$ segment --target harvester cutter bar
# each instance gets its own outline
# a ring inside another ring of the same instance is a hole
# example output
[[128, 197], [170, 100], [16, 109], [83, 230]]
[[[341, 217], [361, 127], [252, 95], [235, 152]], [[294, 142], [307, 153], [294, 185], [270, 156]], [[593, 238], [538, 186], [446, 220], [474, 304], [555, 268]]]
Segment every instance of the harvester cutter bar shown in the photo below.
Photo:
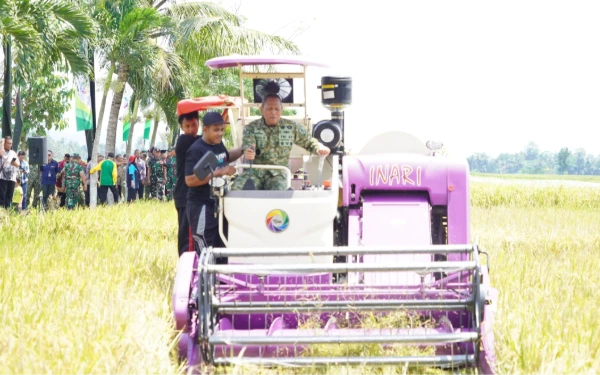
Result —
[[274, 256], [308, 256], [312, 255], [316, 256], [329, 255], [359, 255], [382, 254], [441, 254], [473, 252], [474, 245], [427, 245], [425, 246], [413, 245], [411, 246], [400, 246], [386, 247], [380, 246], [376, 247], [354, 246], [350, 246], [325, 248], [306, 247], [290, 248], [284, 250], [264, 248], [247, 248], [241, 249], [219, 248], [213, 248], [212, 251], [215, 257]]
[[405, 364], [415, 366], [438, 366], [442, 367], [455, 366], [462, 366], [474, 362], [474, 355], [446, 355], [442, 356], [431, 356], [427, 357], [409, 356], [367, 357], [356, 357], [352, 356], [346, 357], [321, 357], [299, 358], [251, 358], [247, 357], [241, 358], [234, 357], [230, 358], [225, 357], [221, 358], [215, 358], [215, 364], [220, 365], [225, 365], [230, 364], [239, 365], [243, 364], [250, 365], [278, 365], [297, 366], [320, 365], [355, 365], [368, 364], [391, 365], [398, 365]]
[[[297, 295], [304, 293], [310, 295], [314, 292], [326, 292], [337, 295], [356, 295], [356, 293], [363, 295], [392, 294], [400, 296], [411, 296], [418, 292], [419, 295], [423, 293], [438, 297], [445, 292], [453, 295], [469, 292], [470, 286], [464, 283], [448, 285], [442, 289], [434, 288], [430, 286], [424, 285], [425, 290], [419, 285], [408, 287], [401, 287], [394, 285], [381, 285], [365, 286], [365, 284], [348, 285], [334, 284], [306, 284], [298, 283], [286, 285], [273, 283], [269, 284], [265, 283], [261, 288], [261, 293], [265, 295], [272, 293], [275, 295], [284, 295], [290, 293]], [[253, 285], [248, 287], [235, 285], [237, 293], [254, 293], [257, 286]], [[220, 290], [227, 291], [231, 289], [231, 285], [216, 285], [216, 290]]]

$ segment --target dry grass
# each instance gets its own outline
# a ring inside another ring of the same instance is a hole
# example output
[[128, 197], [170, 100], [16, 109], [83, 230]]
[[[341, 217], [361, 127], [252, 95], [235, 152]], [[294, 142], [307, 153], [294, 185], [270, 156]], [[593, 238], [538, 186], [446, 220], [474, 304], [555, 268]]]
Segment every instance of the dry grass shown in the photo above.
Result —
[[[171, 319], [171, 291], [177, 259], [176, 244], [176, 213], [172, 204], [139, 202], [131, 206], [122, 205], [70, 212], [63, 210], [41, 214], [33, 211], [27, 216], [10, 216], [0, 210], [0, 322], [0, 373], [181, 373], [181, 367], [174, 360], [176, 338]], [[600, 247], [600, 198], [595, 191], [582, 188], [507, 189], [505, 185], [473, 184], [472, 235], [491, 253], [491, 280], [500, 293], [495, 330], [500, 373], [600, 373], [600, 336], [597, 331], [600, 324], [600, 315], [596, 312], [600, 298], [599, 255]], [[377, 369], [370, 367], [330, 368], [330, 373], [405, 373], [403, 368]], [[334, 348], [315, 348], [319, 355], [332, 355]], [[263, 373], [301, 373], [297, 370], [272, 369]], [[237, 367], [217, 372], [243, 373], [245, 368]]]

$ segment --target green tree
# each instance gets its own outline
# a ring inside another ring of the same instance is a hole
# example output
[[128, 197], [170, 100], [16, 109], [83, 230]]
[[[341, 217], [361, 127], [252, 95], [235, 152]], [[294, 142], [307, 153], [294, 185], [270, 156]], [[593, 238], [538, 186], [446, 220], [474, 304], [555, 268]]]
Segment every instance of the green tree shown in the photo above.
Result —
[[[32, 68], [43, 62], [50, 65], [59, 70], [64, 70], [76, 74], [89, 72], [89, 66], [86, 54], [82, 52], [81, 46], [87, 40], [92, 40], [95, 35], [94, 24], [88, 14], [76, 4], [67, 0], [51, 0], [43, 1], [21, 0], [0, 0], [0, 34], [2, 38], [5, 58], [4, 83], [3, 121], [2, 128], [4, 135], [12, 134], [10, 119], [13, 86], [12, 76], [15, 75], [15, 91], [19, 92], [24, 83], [31, 80], [38, 70]], [[18, 148], [18, 136], [12, 147]]]
[[491, 156], [486, 153], [476, 153], [467, 158], [467, 159], [471, 172], [488, 173], [494, 173], [496, 170], [495, 166], [495, 162]]
[[586, 151], [584, 149], [580, 148], [576, 149], [573, 155], [573, 163], [572, 167], [573, 171], [573, 174], [581, 175], [585, 174], [586, 155]]
[[524, 157], [525, 160], [529, 161], [533, 161], [538, 159], [540, 152], [540, 150], [538, 146], [533, 142], [529, 142], [526, 146], [523, 151]]
[[[48, 130], [62, 130], [68, 127], [68, 122], [64, 115], [71, 107], [73, 89], [68, 86], [68, 76], [63, 72], [57, 72], [48, 64], [44, 64], [34, 71], [37, 73], [28, 80], [23, 82], [23, 86], [20, 88], [22, 99], [22, 130], [20, 133], [21, 150], [26, 150], [27, 146], [26, 142], [27, 136], [31, 133], [38, 136], [45, 136]], [[12, 114], [16, 116], [16, 106]]]
[[557, 168], [556, 167], [556, 157], [555, 153], [548, 151], [543, 151], [545, 152], [541, 152], [538, 159], [540, 164], [542, 167], [542, 173], [547, 174], [556, 173]]
[[558, 168], [558, 173], [561, 174], [566, 174], [568, 171], [571, 164], [569, 163], [571, 163], [570, 156], [571, 158], [571, 153], [569, 149], [565, 147], [566, 148], [561, 148], [556, 157], [556, 160]]
[[518, 154], [502, 153], [497, 157], [496, 162], [498, 166], [498, 171], [501, 173], [520, 173], [524, 163], [523, 154]]

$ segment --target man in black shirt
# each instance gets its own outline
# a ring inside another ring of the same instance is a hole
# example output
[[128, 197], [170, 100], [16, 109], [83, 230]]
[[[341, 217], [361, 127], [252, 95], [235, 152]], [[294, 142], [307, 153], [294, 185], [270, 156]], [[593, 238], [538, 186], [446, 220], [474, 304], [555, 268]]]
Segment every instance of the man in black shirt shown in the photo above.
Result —
[[178, 252], [180, 256], [189, 249], [193, 249], [193, 244], [191, 244], [191, 231], [187, 217], [186, 211], [188, 187], [185, 181], [185, 164], [187, 151], [194, 142], [200, 138], [198, 135], [199, 125], [199, 120], [198, 111], [179, 115], [178, 122], [183, 133], [178, 137], [175, 149], [176, 157], [176, 182], [173, 195], [176, 209], [178, 214], [178, 222], [179, 226], [178, 235]]
[[210, 175], [201, 182], [195, 175], [193, 170], [198, 161], [208, 152], [213, 152], [220, 163], [214, 172], [214, 177], [234, 174], [236, 170], [230, 163], [240, 158], [242, 154], [241, 147], [230, 151], [226, 149], [222, 141], [226, 123], [219, 112], [208, 112], [203, 118], [203, 135], [188, 149], [185, 160], [185, 181], [188, 187], [186, 212], [192, 234], [199, 236], [204, 242], [204, 247], [225, 247], [218, 232], [218, 221], [214, 214], [214, 202], [210, 195]]

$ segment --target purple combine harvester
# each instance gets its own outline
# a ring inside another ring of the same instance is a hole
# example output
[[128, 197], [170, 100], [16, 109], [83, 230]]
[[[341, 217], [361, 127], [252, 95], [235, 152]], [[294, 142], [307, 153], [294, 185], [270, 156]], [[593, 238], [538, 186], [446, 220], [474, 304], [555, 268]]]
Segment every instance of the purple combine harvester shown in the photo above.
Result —
[[[299, 108], [300, 115], [285, 117], [299, 122], [333, 152], [326, 158], [310, 155], [294, 145], [289, 166], [255, 165], [251, 167], [278, 170], [288, 175], [288, 191], [228, 191], [228, 181], [211, 180], [223, 239], [227, 247], [203, 249], [184, 253], [179, 260], [173, 295], [173, 309], [177, 330], [182, 332], [178, 350], [192, 373], [214, 365], [252, 364], [266, 366], [357, 365], [364, 364], [451, 368], [476, 368], [480, 373], [495, 374], [493, 322], [497, 291], [490, 284], [488, 267], [479, 260], [484, 251], [470, 241], [470, 203], [469, 170], [466, 161], [439, 154], [440, 145], [430, 141], [425, 144], [405, 133], [393, 132], [374, 137], [358, 154], [347, 154], [344, 142], [344, 110], [351, 102], [351, 78], [323, 75], [320, 87], [322, 104], [331, 111], [331, 119], [312, 124], [307, 114], [306, 71], [308, 66], [328, 67], [300, 57], [228, 56], [208, 60], [207, 65], [213, 69], [239, 67], [241, 93], [246, 79], [252, 79], [255, 97], [252, 103], [243, 98], [239, 118], [230, 116], [234, 144], [238, 146], [247, 120], [246, 109], [260, 106], [261, 96], [270, 91], [278, 92], [286, 108]], [[341, 356], [312, 356], [310, 349], [322, 344], [347, 347]], [[396, 322], [384, 327], [365, 324], [364, 314], [398, 316]], [[215, 159], [209, 155], [197, 164], [195, 172], [201, 180], [211, 173]], [[300, 71], [244, 72], [245, 66], [300, 67]], [[366, 346], [381, 345], [378, 356], [366, 356]], [[295, 81], [304, 79], [304, 96], [295, 95]], [[406, 353], [397, 348], [411, 346], [421, 350]], [[216, 264], [219, 257], [228, 257], [228, 264]], [[249, 164], [237, 164], [243, 174]], [[226, 234], [222, 222], [228, 220]]]

